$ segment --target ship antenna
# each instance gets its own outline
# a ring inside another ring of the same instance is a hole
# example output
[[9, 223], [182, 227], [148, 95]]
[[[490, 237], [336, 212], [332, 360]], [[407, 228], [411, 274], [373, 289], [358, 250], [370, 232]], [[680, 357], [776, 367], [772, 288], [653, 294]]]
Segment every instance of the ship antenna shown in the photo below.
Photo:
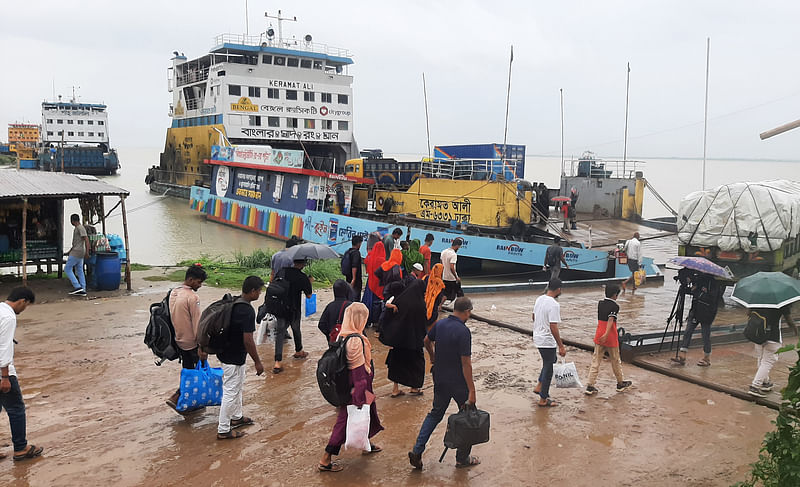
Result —
[[245, 0], [245, 11], [246, 31], [246, 36], [249, 36], [249, 24], [248, 5], [248, 0]]
[[281, 17], [282, 13], [279, 9], [277, 15], [271, 15], [267, 12], [263, 15], [267, 18], [277, 19], [278, 33], [278, 45], [283, 45], [282, 26], [282, 21], [291, 21], [296, 22], [297, 20], [296, 16], [290, 17], [292, 18], [286, 17]]
[[[505, 120], [504, 132], [503, 147], [503, 152], [501, 156], [501, 167], [505, 168], [505, 159], [507, 152], [506, 146], [507, 140], [508, 117], [509, 115], [510, 93], [511, 87], [511, 80], [513, 57], [513, 46], [512, 44], [510, 52], [509, 71], [508, 76], [507, 99], [506, 107]], [[514, 173], [516, 177], [516, 165]]]

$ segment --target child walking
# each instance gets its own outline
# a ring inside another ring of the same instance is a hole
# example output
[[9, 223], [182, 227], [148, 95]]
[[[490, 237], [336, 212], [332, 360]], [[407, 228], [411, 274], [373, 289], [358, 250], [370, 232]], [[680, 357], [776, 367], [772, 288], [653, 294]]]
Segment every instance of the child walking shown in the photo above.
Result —
[[595, 395], [598, 391], [595, 385], [601, 363], [606, 352], [608, 353], [614, 375], [617, 381], [616, 392], [623, 392], [631, 386], [633, 382], [624, 380], [619, 350], [619, 343], [617, 329], [617, 318], [619, 307], [616, 301], [620, 293], [620, 287], [616, 284], [608, 284], [605, 289], [605, 298], [598, 303], [598, 325], [594, 341], [595, 345], [592, 363], [590, 369], [587, 387], [585, 391], [585, 395]]

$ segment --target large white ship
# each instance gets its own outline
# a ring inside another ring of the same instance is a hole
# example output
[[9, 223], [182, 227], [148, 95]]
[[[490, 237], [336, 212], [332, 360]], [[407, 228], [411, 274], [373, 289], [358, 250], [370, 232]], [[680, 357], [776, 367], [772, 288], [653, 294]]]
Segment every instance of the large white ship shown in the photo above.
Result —
[[214, 47], [205, 55], [191, 59], [175, 50], [168, 72], [168, 88], [174, 97], [168, 112], [172, 119], [159, 165], [150, 168], [146, 181], [153, 191], [188, 198], [191, 185], [210, 187], [211, 169], [204, 161], [209, 159], [213, 145], [263, 145], [272, 148], [304, 151], [303, 166], [308, 169], [342, 173], [347, 159], [357, 156], [358, 150], [353, 135], [353, 108], [352, 79], [347, 70], [354, 63], [348, 50], [315, 42], [309, 33], [299, 39], [282, 35], [284, 20], [278, 12], [276, 29], [271, 26], [257, 36], [222, 34], [214, 38]]

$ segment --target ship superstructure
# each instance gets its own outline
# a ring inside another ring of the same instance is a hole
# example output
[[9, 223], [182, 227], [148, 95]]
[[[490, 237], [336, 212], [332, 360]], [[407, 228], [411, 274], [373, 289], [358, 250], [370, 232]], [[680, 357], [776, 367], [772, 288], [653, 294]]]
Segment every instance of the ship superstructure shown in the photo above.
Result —
[[27, 169], [31, 169], [36, 168], [37, 162], [37, 149], [40, 138], [40, 126], [36, 124], [20, 123], [13, 123], [8, 125], [8, 138], [9, 144], [8, 149], [10, 153], [15, 154], [18, 159], [20, 168]]
[[211, 146], [266, 145], [273, 149], [301, 150], [304, 154], [303, 165], [306, 169], [342, 173], [346, 160], [358, 153], [353, 134], [353, 104], [352, 81], [347, 69], [353, 62], [349, 51], [314, 42], [309, 34], [302, 39], [283, 39], [280, 18], [277, 32], [271, 27], [259, 36], [228, 34], [217, 35], [208, 54], [192, 59], [175, 51], [168, 73], [168, 88], [174, 98], [168, 112], [172, 119], [159, 165], [150, 170], [147, 180], [154, 191], [187, 198], [192, 185], [210, 187], [211, 169], [204, 161], [210, 159]]

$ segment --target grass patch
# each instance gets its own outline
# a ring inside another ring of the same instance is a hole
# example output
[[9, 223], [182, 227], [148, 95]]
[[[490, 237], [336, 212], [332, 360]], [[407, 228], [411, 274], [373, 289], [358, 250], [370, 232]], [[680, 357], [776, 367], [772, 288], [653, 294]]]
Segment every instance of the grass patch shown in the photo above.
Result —
[[0, 155], [0, 165], [16, 165], [16, 157], [14, 156], [4, 155]]
[[152, 266], [151, 266], [144, 264], [135, 263], [131, 263], [130, 266], [130, 270], [133, 271], [144, 271], [152, 269]]
[[275, 253], [275, 251], [271, 249], [264, 250], [258, 249], [248, 255], [238, 251], [234, 255], [235, 261], [240, 268], [255, 269], [262, 269], [270, 267], [272, 257]]
[[[173, 280], [170, 275], [156, 275], [154, 276], [147, 276], [143, 277], [143, 280], [152, 282], [169, 281], [173, 281]], [[177, 280], [180, 281], [178, 282], [183, 281], [183, 277]]]
[[[45, 273], [37, 273], [28, 273], [27, 278], [29, 280], [37, 280], [58, 279], [58, 274], [55, 272], [49, 274]], [[0, 274], [0, 282], [5, 283], [22, 282], [22, 278], [20, 274], [19, 278], [16, 274]]]

